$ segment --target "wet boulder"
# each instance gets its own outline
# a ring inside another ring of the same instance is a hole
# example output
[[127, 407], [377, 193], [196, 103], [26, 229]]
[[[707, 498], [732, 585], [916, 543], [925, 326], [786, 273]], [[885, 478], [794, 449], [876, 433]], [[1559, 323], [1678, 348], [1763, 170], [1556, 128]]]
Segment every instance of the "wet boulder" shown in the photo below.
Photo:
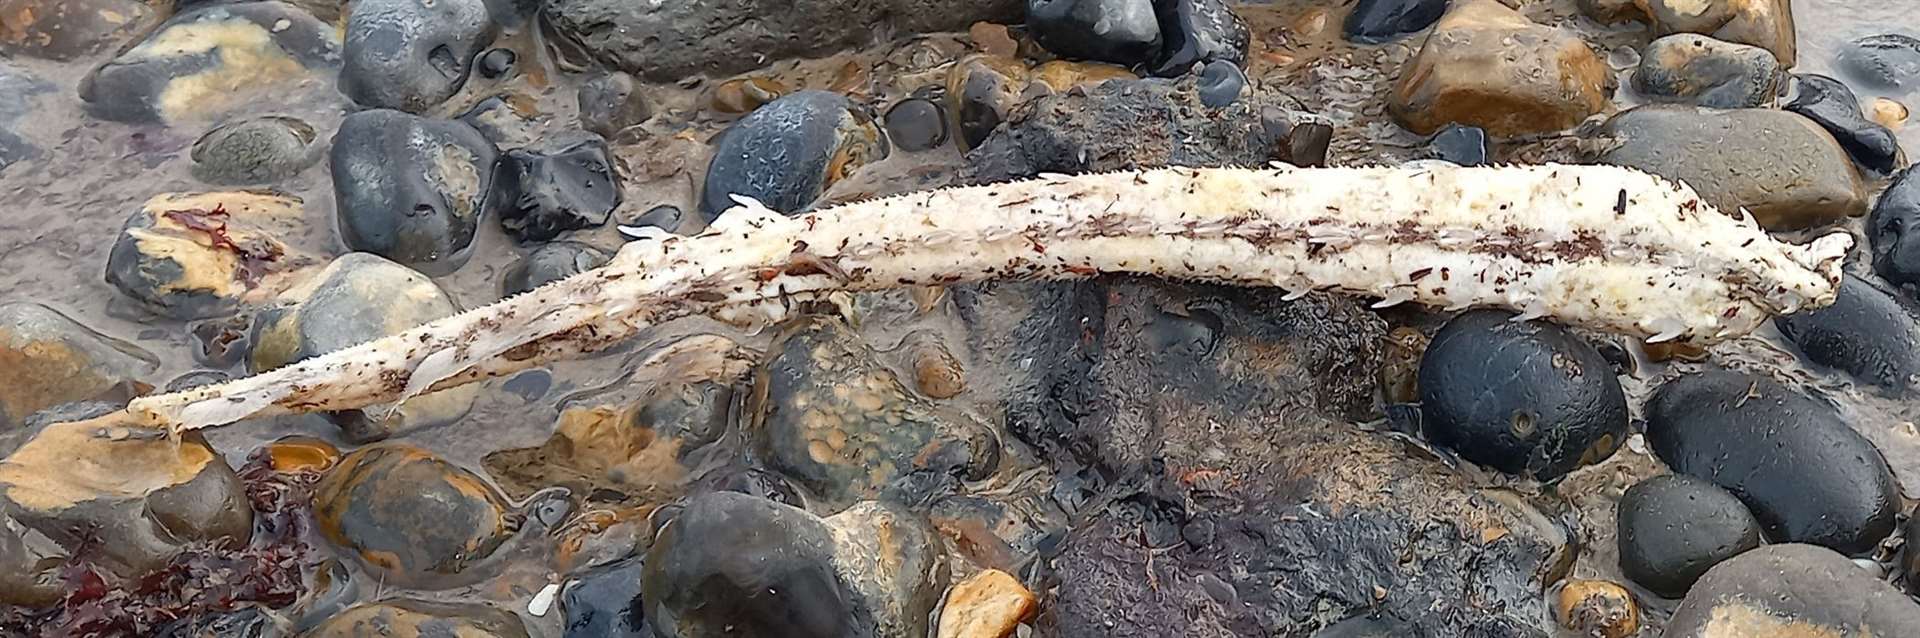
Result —
[[125, 381], [137, 381], [159, 368], [159, 358], [133, 344], [99, 333], [48, 306], [26, 301], [0, 303], [0, 426], [15, 427], [30, 414], [60, 404], [97, 398]]
[[521, 620], [511, 612], [482, 604], [433, 602], [405, 598], [358, 604], [342, 611], [305, 633], [299, 638], [438, 638], [452, 636], [463, 638], [527, 638], [529, 634]]
[[1190, 72], [1195, 65], [1221, 60], [1239, 66], [1245, 63], [1251, 35], [1248, 25], [1224, 0], [1161, 0], [1154, 3], [1160, 26], [1162, 49], [1150, 65], [1153, 75], [1164, 77], [1177, 77]]
[[892, 370], [880, 364], [873, 350], [841, 323], [828, 319], [809, 319], [789, 327], [777, 340], [757, 382], [765, 398], [750, 407], [755, 430], [762, 438], [769, 464], [799, 481], [829, 502], [845, 503], [900, 489], [925, 490], [931, 484], [984, 478], [997, 464], [999, 448], [984, 426], [948, 412], [913, 394]]
[[1770, 105], [1778, 90], [1781, 74], [1780, 64], [1769, 51], [1758, 47], [1724, 42], [1696, 34], [1682, 33], [1659, 38], [1648, 45], [1633, 76], [1634, 88], [1642, 95], [1659, 102], [1677, 102], [1715, 108], [1744, 108]]
[[[765, 66], [773, 61], [799, 57], [819, 57], [870, 43], [876, 33], [907, 34], [959, 31], [978, 21], [1018, 22], [1025, 0], [954, 1], [950, 0], [748, 0], [737, 2], [633, 3], [626, 0], [552, 0], [541, 5], [544, 18], [559, 35], [602, 64], [655, 81], [673, 81], [696, 74], [727, 76]], [[737, 28], [748, 23], [754, 28]]]
[[1861, 168], [1883, 174], [1889, 174], [1904, 166], [1904, 154], [1894, 133], [1885, 125], [1866, 118], [1853, 92], [1845, 85], [1830, 77], [1813, 74], [1796, 75], [1796, 96], [1783, 109], [1799, 114], [1817, 123], [1835, 138]]
[[565, 585], [560, 594], [560, 605], [564, 614], [565, 638], [652, 638], [654, 634], [648, 622], [641, 593], [643, 556], [633, 556], [587, 570]]
[[1061, 57], [1109, 62], [1130, 66], [1146, 62], [1159, 53], [1161, 46], [1160, 24], [1152, 0], [1027, 0], [1027, 29], [1041, 46]]
[[1514, 322], [1512, 312], [1481, 310], [1464, 313], [1447, 322], [1426, 350], [1418, 374], [1423, 430], [1435, 444], [1455, 451], [1464, 458], [1503, 471], [1545, 481], [1556, 479], [1579, 467], [1605, 460], [1626, 440], [1628, 409], [1624, 394], [1612, 368], [1593, 346], [1560, 326], [1540, 320]]
[[603, 226], [623, 200], [619, 175], [606, 142], [598, 136], [589, 135], [579, 139], [510, 150], [500, 156], [495, 164], [486, 206], [496, 217], [509, 235], [523, 242], [552, 240], [564, 232]]
[[154, 313], [173, 319], [189, 320], [229, 315], [245, 304], [264, 302], [287, 284], [290, 272], [311, 262], [310, 258], [296, 254], [273, 234], [275, 230], [297, 224], [304, 207], [298, 199], [284, 195], [246, 191], [198, 193], [164, 193], [151, 198], [127, 220], [109, 254], [105, 277], [107, 282]]
[[490, 44], [496, 31], [484, 0], [360, 0], [353, 5], [346, 28], [339, 82], [341, 92], [362, 106], [420, 113], [440, 104], [459, 91], [471, 73], [473, 59]]
[[[190, 544], [215, 541], [244, 544], [251, 535], [253, 513], [241, 481], [222, 457], [197, 433], [188, 433], [177, 441], [156, 433], [67, 422], [42, 425], [26, 442], [0, 462], [0, 505], [6, 515], [59, 544], [66, 551], [88, 558], [126, 577], [136, 577], [162, 566]], [[113, 409], [109, 404], [95, 404], [89, 412], [67, 416], [97, 416]]]
[[[273, 306], [256, 313], [250, 331], [249, 370], [257, 374], [403, 331], [458, 312], [458, 306], [432, 280], [415, 271], [367, 253], [351, 253], [338, 258], [306, 282], [279, 295]], [[466, 414], [478, 392], [478, 386], [465, 386], [414, 397], [393, 413], [353, 411], [329, 413], [350, 439], [376, 440], [397, 431], [448, 424]]]
[[469, 125], [455, 121], [429, 119], [391, 110], [368, 110], [348, 115], [335, 136], [329, 158], [342, 241], [349, 249], [373, 253], [431, 274], [444, 274], [459, 268], [467, 260], [491, 182], [497, 152], [493, 144]]
[[1718, 210], [1732, 214], [1745, 207], [1762, 226], [1774, 231], [1825, 226], [1866, 211], [1867, 197], [1845, 151], [1828, 132], [1809, 119], [1788, 112], [1769, 109], [1714, 110], [1669, 105], [1638, 107], [1613, 116], [1600, 133], [1617, 143], [1599, 157], [1603, 163], [1628, 166], [1687, 183]]
[[1609, 108], [1613, 78], [1606, 64], [1572, 31], [1538, 24], [1494, 0], [1461, 0], [1436, 23], [1415, 58], [1405, 66], [1389, 97], [1388, 107], [1395, 119], [1418, 134], [1431, 134], [1451, 122], [1476, 126], [1495, 136], [1506, 137], [1566, 130]]
[[510, 297], [606, 264], [610, 257], [606, 253], [588, 245], [575, 242], [553, 242], [538, 247], [508, 268], [502, 279], [503, 297]]
[[1676, 472], [1707, 480], [1734, 494], [1751, 509], [1770, 541], [1817, 544], [1850, 554], [1866, 553], [1893, 531], [1901, 496], [1886, 461], [1874, 445], [1853, 429], [1833, 407], [1767, 378], [1716, 369], [1666, 382], [1653, 394], [1644, 411], [1648, 423], [1646, 437], [1655, 454]]
[[1866, 225], [1874, 272], [1896, 286], [1920, 285], [1920, 175], [1920, 171], [1910, 167], [1897, 174], [1875, 203]]
[[10, 55], [61, 61], [68, 61], [110, 49], [152, 24], [158, 17], [153, 8], [136, 0], [89, 0], [67, 1], [25, 0], [0, 0], [0, 15], [8, 16], [7, 24], [0, 31], [0, 51]]
[[[969, 153], [964, 180], [975, 184], [1029, 177], [1045, 172], [1073, 173], [1168, 166], [1259, 166], [1275, 160], [1301, 165], [1323, 164], [1332, 131], [1331, 122], [1305, 111], [1297, 100], [1269, 88], [1252, 90], [1224, 108], [1208, 108], [1202, 103], [1197, 78], [1187, 77], [1174, 82], [1114, 80], [1078, 90], [1049, 94], [1014, 112], [1012, 119]], [[1130, 130], [1130, 135], [1113, 135], [1116, 130]]]
[[[1692, 33], [1708, 35], [1718, 40], [1763, 48], [1773, 53], [1783, 67], [1792, 67], [1796, 61], [1796, 40], [1790, 0], [1637, 0], [1633, 3], [1645, 10], [1656, 35], [1663, 36], [1678, 33]], [[1595, 4], [1606, 4], [1610, 0], [1593, 0]]]
[[1344, 22], [1343, 29], [1348, 40], [1361, 43], [1375, 44], [1390, 41], [1420, 31], [1434, 24], [1443, 14], [1447, 8], [1448, 0], [1361, 0], [1354, 5]]
[[1894, 393], [1904, 393], [1920, 379], [1920, 326], [1911, 310], [1896, 297], [1868, 280], [1846, 273], [1839, 287], [1836, 299], [1832, 305], [1777, 317], [1774, 323], [1785, 337], [1811, 362], [1843, 371], [1860, 382], [1875, 385]]
[[313, 127], [300, 119], [284, 116], [260, 116], [222, 125], [210, 130], [195, 142], [190, 151], [193, 175], [203, 182], [218, 185], [270, 184], [295, 175], [319, 160], [321, 147], [316, 143], [317, 135]]
[[1616, 522], [1620, 568], [1627, 577], [1648, 590], [1668, 598], [1681, 598], [1711, 567], [1762, 544], [1761, 526], [1739, 498], [1708, 481], [1675, 473], [1651, 478], [1631, 486], [1618, 502]]
[[595, 76], [581, 84], [577, 96], [580, 123], [583, 128], [610, 140], [618, 140], [623, 132], [646, 121], [652, 114], [651, 106], [637, 81], [627, 73], [616, 71]]
[[1837, 62], [1839, 67], [1851, 79], [1878, 90], [1905, 93], [1920, 85], [1920, 38], [1902, 34], [1889, 33], [1864, 36], [1848, 42], [1840, 49]]
[[1721, 636], [1898, 636], [1920, 634], [1920, 604], [1873, 576], [1842, 555], [1826, 548], [1801, 544], [1783, 544], [1759, 548], [1729, 560], [1708, 571], [1674, 611], [1664, 634], [1672, 638], [1710, 638]]
[[328, 86], [322, 79], [330, 76], [340, 65], [340, 45], [333, 29], [301, 10], [275, 1], [207, 6], [179, 13], [150, 33], [143, 40], [85, 76], [78, 90], [89, 114], [104, 119], [127, 122], [207, 120], [238, 107], [248, 106], [268, 92], [284, 94], [303, 85]]
[[710, 636], [870, 637], [927, 635], [929, 618], [949, 575], [939, 539], [922, 518], [895, 506], [866, 502], [824, 520], [799, 509], [744, 494], [720, 491], [695, 498], [662, 530], [645, 558], [640, 595], [658, 637], [695, 638]]
[[752, 197], [773, 210], [789, 214], [803, 213], [826, 188], [869, 162], [887, 156], [887, 142], [878, 125], [843, 96], [823, 91], [800, 91], [769, 103], [728, 127], [718, 141], [704, 181], [698, 212], [709, 222], [734, 205], [733, 195]]
[[345, 457], [314, 486], [314, 513], [317, 526], [326, 538], [380, 573], [384, 582], [423, 588], [442, 588], [473, 581], [481, 576], [471, 568], [489, 558], [518, 530], [522, 517], [482, 478], [420, 449], [400, 444], [382, 444], [359, 449]]

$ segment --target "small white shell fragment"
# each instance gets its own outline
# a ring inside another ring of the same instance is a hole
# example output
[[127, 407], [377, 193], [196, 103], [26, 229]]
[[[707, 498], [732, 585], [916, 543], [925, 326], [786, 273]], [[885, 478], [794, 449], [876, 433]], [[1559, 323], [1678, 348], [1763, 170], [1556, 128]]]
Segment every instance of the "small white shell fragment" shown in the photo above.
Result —
[[543, 617], [550, 611], [561, 588], [560, 583], [549, 583], [535, 594], [530, 600], [527, 607], [528, 613], [535, 617]]

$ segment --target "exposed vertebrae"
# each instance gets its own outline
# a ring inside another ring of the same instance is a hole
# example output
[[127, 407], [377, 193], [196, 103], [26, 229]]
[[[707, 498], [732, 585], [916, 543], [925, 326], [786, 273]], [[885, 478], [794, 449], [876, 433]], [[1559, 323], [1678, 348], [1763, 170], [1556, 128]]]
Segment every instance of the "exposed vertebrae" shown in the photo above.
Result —
[[784, 317], [793, 300], [842, 291], [1013, 278], [1066, 279], [1116, 272], [1280, 288], [1292, 295], [1323, 290], [1450, 308], [1498, 306], [1583, 327], [1645, 337], [1709, 342], [1750, 331], [1771, 316], [1831, 302], [1851, 237], [1837, 232], [1800, 247], [1775, 241], [1748, 218], [1720, 214], [1683, 185], [1617, 166], [1548, 166], [1475, 168], [1175, 169], [1076, 176], [916, 193], [835, 207], [789, 219], [746, 199], [700, 236], [630, 243], [606, 266], [517, 297], [364, 345], [232, 383], [136, 400], [122, 420], [186, 430], [271, 412], [364, 408], [597, 350], [662, 321], [702, 312], [765, 322]]

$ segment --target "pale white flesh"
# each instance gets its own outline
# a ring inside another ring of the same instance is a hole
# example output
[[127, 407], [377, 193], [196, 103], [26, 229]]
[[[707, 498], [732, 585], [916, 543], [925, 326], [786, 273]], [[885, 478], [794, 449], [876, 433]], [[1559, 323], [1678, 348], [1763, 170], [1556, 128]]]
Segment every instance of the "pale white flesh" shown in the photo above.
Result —
[[1717, 212], [1686, 186], [1620, 167], [1547, 165], [1461, 168], [1172, 169], [1069, 176], [907, 194], [784, 217], [745, 199], [701, 235], [630, 242], [608, 265], [506, 300], [369, 343], [236, 381], [137, 400], [109, 421], [182, 431], [278, 413], [367, 408], [600, 350], [664, 321], [696, 314], [767, 323], [784, 317], [794, 302], [837, 292], [1008, 279], [1069, 279], [1119, 273], [1281, 288], [1289, 294], [1330, 291], [1445, 308], [1498, 307], [1575, 326], [1659, 340], [1710, 342], [1746, 333], [1774, 315], [1831, 304], [1851, 237], [1840, 231], [1799, 246], [1776, 241], [1750, 219]]

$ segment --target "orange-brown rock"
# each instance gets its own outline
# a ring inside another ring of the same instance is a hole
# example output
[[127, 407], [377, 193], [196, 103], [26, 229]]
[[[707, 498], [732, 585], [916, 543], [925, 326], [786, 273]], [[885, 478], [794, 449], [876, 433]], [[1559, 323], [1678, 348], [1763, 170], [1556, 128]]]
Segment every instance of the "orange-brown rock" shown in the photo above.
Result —
[[1477, 126], [1496, 136], [1513, 136], [1566, 130], [1609, 107], [1613, 73], [1585, 42], [1570, 31], [1538, 24], [1494, 0], [1470, 0], [1455, 5], [1434, 27], [1417, 56], [1407, 64], [1392, 91], [1388, 105], [1396, 120], [1417, 133], [1432, 134], [1449, 123]]

